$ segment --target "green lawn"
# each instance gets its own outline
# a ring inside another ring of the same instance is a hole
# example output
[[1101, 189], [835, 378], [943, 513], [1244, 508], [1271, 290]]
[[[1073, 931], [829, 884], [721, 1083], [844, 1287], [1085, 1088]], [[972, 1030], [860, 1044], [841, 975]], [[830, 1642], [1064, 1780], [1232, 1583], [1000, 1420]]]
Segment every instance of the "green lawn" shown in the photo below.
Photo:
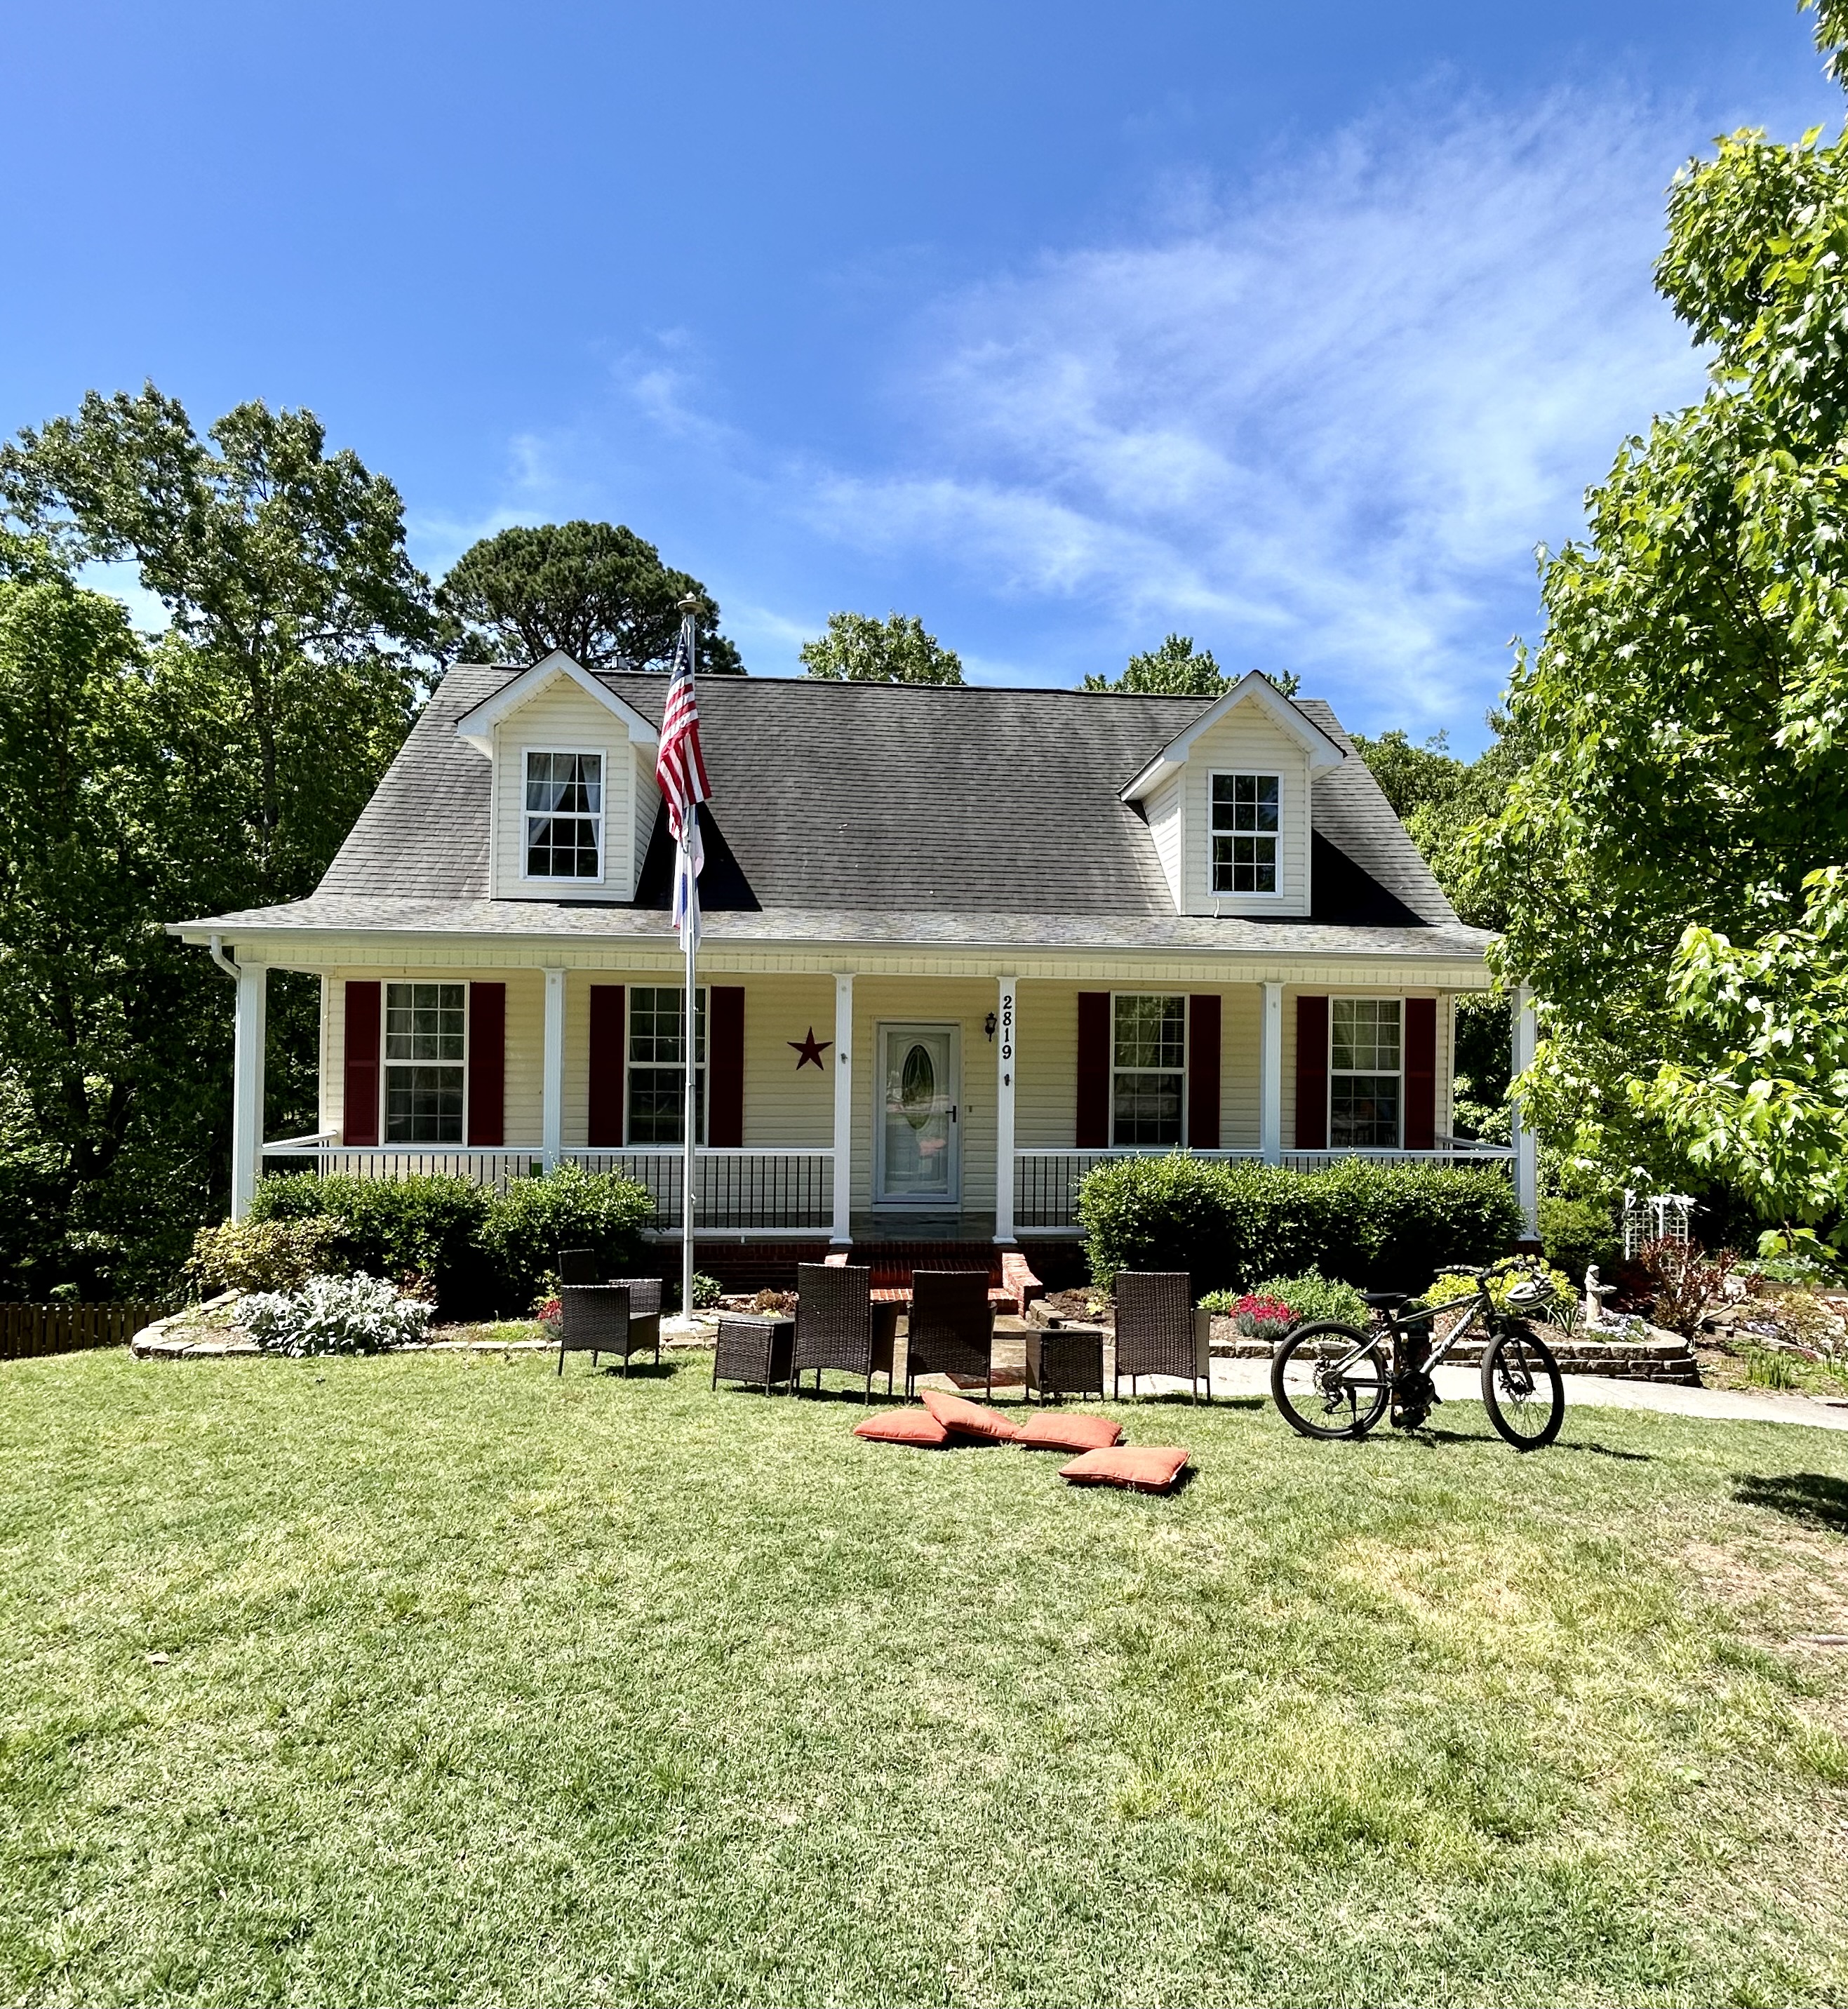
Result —
[[1052, 1458], [997, 1448], [932, 1454], [861, 1444], [853, 1405], [709, 1392], [700, 1364], [631, 1380], [526, 1357], [138, 1366], [113, 1353], [0, 1366], [0, 2000], [40, 2002], [592, 2003], [1842, 2003], [1848, 1982], [1848, 1655], [1791, 1643], [1798, 1632], [1848, 1631], [1848, 1437], [1579, 1410], [1552, 1452], [1519, 1459], [1469, 1405], [1446, 1407], [1435, 1439], [1312, 1446], [1260, 1407], [1128, 1406], [1135, 1437], [1191, 1444], [1198, 1476], [1172, 1501], [1067, 1490]]

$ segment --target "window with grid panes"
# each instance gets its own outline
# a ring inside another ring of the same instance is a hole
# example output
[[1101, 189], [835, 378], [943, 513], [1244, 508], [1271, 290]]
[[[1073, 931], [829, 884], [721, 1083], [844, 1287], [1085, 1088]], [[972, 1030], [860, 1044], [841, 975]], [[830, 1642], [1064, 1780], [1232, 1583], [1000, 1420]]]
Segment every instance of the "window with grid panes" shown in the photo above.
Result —
[[1278, 849], [1280, 830], [1280, 778], [1276, 774], [1231, 773], [1213, 774], [1211, 812], [1212, 887], [1214, 894], [1275, 894], [1280, 888]]
[[1113, 998], [1113, 1071], [1112, 1142], [1117, 1146], [1177, 1146], [1181, 1143], [1185, 1077], [1186, 1001], [1184, 996], [1118, 994]]
[[[680, 987], [636, 987], [630, 991], [628, 1036], [628, 1133], [630, 1144], [678, 1144], [684, 1142], [684, 1105], [685, 1089], [685, 991]], [[696, 1143], [705, 1142], [706, 1085], [706, 991], [703, 987], [696, 992], [695, 1042]]]
[[529, 750], [526, 756], [525, 796], [526, 876], [533, 878], [596, 879], [600, 878], [604, 801], [601, 755], [594, 753]]
[[1333, 1148], [1397, 1148], [1400, 1143], [1402, 1099], [1402, 1004], [1397, 999], [1336, 997], [1330, 1002], [1329, 1140]]
[[384, 1139], [387, 1143], [460, 1144], [463, 1141], [466, 1076], [466, 983], [395, 983], [384, 985]]

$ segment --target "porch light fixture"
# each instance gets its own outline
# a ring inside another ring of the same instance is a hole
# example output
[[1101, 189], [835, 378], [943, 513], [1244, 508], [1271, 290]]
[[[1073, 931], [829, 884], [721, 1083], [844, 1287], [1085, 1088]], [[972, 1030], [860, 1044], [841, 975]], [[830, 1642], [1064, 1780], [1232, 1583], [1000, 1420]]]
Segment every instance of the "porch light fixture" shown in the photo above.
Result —
[[992, 1042], [995, 1036], [997, 1026], [997, 1019], [995, 1012], [990, 1011], [986, 1015], [984, 1022], [984, 1029], [986, 1037]]

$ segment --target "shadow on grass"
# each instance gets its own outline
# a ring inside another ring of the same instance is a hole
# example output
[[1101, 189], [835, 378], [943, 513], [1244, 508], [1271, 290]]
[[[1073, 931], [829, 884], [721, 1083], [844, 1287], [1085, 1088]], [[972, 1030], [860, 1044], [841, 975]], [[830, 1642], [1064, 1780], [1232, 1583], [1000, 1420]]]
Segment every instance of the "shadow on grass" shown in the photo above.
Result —
[[1777, 1475], [1736, 1475], [1733, 1497], [1742, 1504], [1769, 1508], [1811, 1527], [1839, 1534], [1848, 1534], [1848, 1481], [1810, 1472]]

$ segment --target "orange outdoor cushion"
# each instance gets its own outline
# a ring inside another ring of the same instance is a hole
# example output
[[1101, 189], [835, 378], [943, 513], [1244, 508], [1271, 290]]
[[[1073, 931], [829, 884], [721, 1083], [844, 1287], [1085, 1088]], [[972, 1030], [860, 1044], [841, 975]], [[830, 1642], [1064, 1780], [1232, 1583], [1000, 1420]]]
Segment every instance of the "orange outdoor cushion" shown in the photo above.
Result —
[[1078, 1451], [1113, 1447], [1120, 1443], [1122, 1435], [1121, 1426], [1108, 1418], [1080, 1412], [1067, 1413], [1043, 1410], [1018, 1430], [1015, 1441], [1027, 1447]]
[[872, 1440], [929, 1447], [940, 1447], [949, 1441], [950, 1432], [925, 1409], [907, 1409], [870, 1416], [855, 1426], [854, 1434]]
[[928, 1412], [942, 1426], [957, 1434], [975, 1437], [996, 1441], [1009, 1441], [1018, 1435], [1016, 1426], [991, 1408], [982, 1407], [947, 1391], [922, 1391], [922, 1400]]
[[1105, 1484], [1146, 1491], [1167, 1491], [1172, 1488], [1190, 1459], [1188, 1450], [1177, 1447], [1119, 1447], [1089, 1450], [1060, 1469], [1060, 1476], [1072, 1483]]

